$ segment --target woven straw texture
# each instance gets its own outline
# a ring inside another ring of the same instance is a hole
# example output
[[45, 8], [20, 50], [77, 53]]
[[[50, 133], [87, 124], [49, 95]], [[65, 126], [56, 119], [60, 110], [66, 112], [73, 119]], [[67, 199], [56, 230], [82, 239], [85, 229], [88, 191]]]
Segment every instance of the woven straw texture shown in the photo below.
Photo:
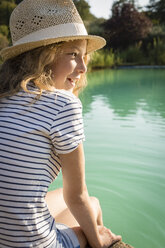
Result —
[[[76, 8], [72, 1], [68, 0], [62, 1], [64, 0], [23, 0], [25, 1], [21, 2], [13, 12], [10, 19], [10, 27], [13, 44], [18, 40], [23, 37], [33, 32], [53, 26], [61, 24], [70, 23], [83, 23], [81, 18]], [[34, 7], [32, 9], [32, 1], [36, 2], [35, 3]]]
[[10, 29], [13, 45], [13, 46], [2, 49], [0, 53], [4, 60], [12, 58], [18, 55], [33, 49], [62, 41], [66, 41], [78, 39], [84, 39], [88, 40], [87, 45], [87, 53], [90, 53], [99, 49], [103, 47], [107, 42], [101, 37], [93, 35], [88, 35], [82, 20], [72, 0], [23, 0], [14, 10], [11, 15], [10, 20]]

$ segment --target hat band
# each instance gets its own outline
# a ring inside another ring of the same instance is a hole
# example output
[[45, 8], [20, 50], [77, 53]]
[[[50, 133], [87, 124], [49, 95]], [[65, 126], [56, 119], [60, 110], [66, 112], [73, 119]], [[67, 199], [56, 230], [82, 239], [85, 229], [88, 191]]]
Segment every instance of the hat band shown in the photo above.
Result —
[[88, 35], [88, 34], [84, 25], [85, 24], [79, 23], [65, 23], [67, 24], [62, 24], [42, 29], [29, 34], [20, 39], [15, 42], [13, 42], [13, 46], [14, 46], [30, 42], [35, 42], [47, 39], [54, 39], [62, 37], [70, 37], [75, 36]]

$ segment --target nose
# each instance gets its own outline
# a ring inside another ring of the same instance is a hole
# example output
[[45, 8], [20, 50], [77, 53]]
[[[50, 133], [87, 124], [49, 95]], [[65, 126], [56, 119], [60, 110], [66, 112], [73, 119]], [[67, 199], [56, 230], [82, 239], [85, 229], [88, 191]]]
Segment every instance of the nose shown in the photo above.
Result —
[[83, 74], [87, 72], [87, 66], [85, 62], [84, 58], [80, 58], [78, 62], [78, 64], [77, 68], [79, 72], [79, 73]]

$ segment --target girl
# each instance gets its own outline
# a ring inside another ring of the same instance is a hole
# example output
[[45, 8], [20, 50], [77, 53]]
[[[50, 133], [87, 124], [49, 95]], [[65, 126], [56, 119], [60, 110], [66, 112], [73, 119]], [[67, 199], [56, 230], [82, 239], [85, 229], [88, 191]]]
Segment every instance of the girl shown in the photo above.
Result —
[[[88, 35], [81, 19], [72, 1], [50, 0], [25, 0], [16, 7], [11, 16], [10, 25], [13, 45], [0, 51], [4, 61], [0, 71], [0, 157], [0, 179], [1, 183], [0, 202], [0, 247], [22, 247], [52, 248], [59, 247], [85, 247], [89, 245], [94, 248], [105, 248], [122, 239], [103, 226], [102, 213], [98, 200], [93, 197], [89, 197], [85, 181], [85, 162], [82, 142], [84, 138], [82, 116], [82, 107], [80, 101], [77, 97], [79, 91], [85, 84], [85, 74], [87, 70], [87, 58], [89, 53], [105, 46], [105, 40], [100, 37]], [[57, 176], [62, 169], [63, 183], [63, 188], [47, 193], [49, 185]]]

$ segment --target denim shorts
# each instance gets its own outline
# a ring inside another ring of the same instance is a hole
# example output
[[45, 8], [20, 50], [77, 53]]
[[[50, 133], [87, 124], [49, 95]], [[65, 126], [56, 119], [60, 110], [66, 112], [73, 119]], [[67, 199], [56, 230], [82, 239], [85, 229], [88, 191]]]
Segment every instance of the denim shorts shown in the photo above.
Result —
[[56, 241], [56, 248], [80, 248], [80, 245], [78, 239], [76, 235], [72, 229], [63, 224], [56, 223], [57, 234]]

